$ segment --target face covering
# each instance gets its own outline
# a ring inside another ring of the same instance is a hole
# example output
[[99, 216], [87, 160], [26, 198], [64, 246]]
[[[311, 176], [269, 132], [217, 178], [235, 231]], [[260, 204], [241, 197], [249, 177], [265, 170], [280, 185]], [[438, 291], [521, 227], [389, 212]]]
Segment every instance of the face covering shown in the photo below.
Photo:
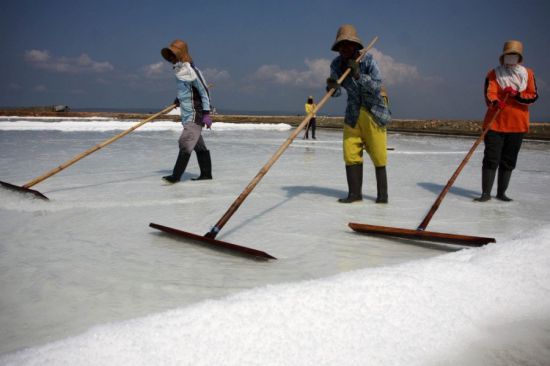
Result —
[[511, 65], [511, 66], [515, 65], [519, 63], [519, 55], [515, 54], [506, 54], [508, 55], [504, 55], [503, 62], [506, 65]]
[[190, 82], [195, 80], [197, 78], [197, 74], [191, 66], [189, 62], [177, 62], [177, 63], [173, 65], [173, 68], [177, 79], [184, 81]]

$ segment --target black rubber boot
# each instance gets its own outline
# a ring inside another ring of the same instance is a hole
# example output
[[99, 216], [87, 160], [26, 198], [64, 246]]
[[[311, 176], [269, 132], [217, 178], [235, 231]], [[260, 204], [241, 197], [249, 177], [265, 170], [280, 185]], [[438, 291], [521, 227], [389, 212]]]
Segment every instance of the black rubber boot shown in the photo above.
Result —
[[202, 180], [211, 180], [212, 178], [212, 167], [211, 162], [210, 151], [208, 150], [204, 150], [206, 151], [201, 151], [197, 152], [197, 157], [199, 165], [200, 171], [200, 176], [196, 178], [192, 178], [193, 181]]
[[491, 192], [495, 177], [496, 173], [496, 170], [492, 169], [488, 169], [484, 168], [483, 170], [482, 168], [482, 194], [479, 198], [475, 198], [474, 201], [481, 202], [485, 202], [490, 200], [491, 198]]
[[173, 171], [171, 175], [162, 177], [164, 180], [170, 183], [174, 183], [179, 182], [183, 173], [184, 173], [190, 158], [190, 154], [187, 153], [182, 150], [181, 149], [179, 153]]
[[377, 196], [376, 203], [384, 203], [384, 204], [388, 203], [388, 199], [387, 178], [386, 167], [377, 167], [375, 168], [377, 187]]
[[501, 168], [500, 167], [498, 173], [497, 190], [497, 194], [496, 198], [502, 201], [508, 202], [513, 200], [512, 199], [506, 196], [505, 193], [508, 187], [512, 172], [511, 170], [505, 170]]
[[346, 166], [346, 173], [348, 185], [348, 190], [349, 192], [347, 197], [339, 199], [338, 202], [343, 203], [350, 203], [362, 200], [362, 192], [363, 170], [363, 164], [355, 164], [357, 165]]

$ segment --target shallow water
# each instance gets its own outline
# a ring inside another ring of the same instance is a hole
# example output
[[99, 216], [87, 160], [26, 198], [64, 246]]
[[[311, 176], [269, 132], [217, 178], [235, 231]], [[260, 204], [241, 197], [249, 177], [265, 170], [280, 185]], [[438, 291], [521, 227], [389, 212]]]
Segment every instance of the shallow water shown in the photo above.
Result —
[[[343, 206], [335, 201], [347, 193], [339, 132], [319, 130], [317, 141], [297, 139], [272, 168], [218, 235], [218, 239], [265, 251], [276, 257], [277, 261], [261, 262], [220, 252], [165, 235], [147, 226], [153, 222], [202, 235], [210, 229], [289, 135], [290, 131], [215, 129], [204, 134], [212, 155], [215, 180], [192, 183], [189, 179], [198, 175], [197, 161], [193, 156], [182, 183], [166, 186], [159, 177], [169, 173], [176, 157], [179, 128], [141, 130], [99, 151], [34, 187], [52, 199], [46, 202], [0, 189], [0, 289], [0, 354], [76, 334], [96, 324], [132, 318], [234, 293], [245, 289], [272, 284], [314, 279], [361, 268], [388, 265], [434, 256], [458, 249], [454, 246], [428, 245], [357, 235], [346, 227], [350, 221], [415, 229], [472, 144], [473, 139], [396, 135], [389, 135], [389, 177], [390, 205], [375, 205], [374, 170], [368, 161], [365, 165], [364, 202]], [[494, 237], [498, 240], [513, 237], [527, 227], [536, 227], [548, 222], [550, 210], [541, 198], [547, 195], [550, 170], [546, 163], [550, 155], [549, 144], [526, 142], [523, 148], [508, 194], [517, 200], [508, 204], [497, 201], [476, 205], [471, 199], [479, 194], [481, 150], [476, 153], [455, 184], [429, 226], [430, 230]], [[113, 130], [68, 132], [43, 130], [28, 130], [0, 131], [0, 179], [15, 184], [22, 184], [115, 134]]]

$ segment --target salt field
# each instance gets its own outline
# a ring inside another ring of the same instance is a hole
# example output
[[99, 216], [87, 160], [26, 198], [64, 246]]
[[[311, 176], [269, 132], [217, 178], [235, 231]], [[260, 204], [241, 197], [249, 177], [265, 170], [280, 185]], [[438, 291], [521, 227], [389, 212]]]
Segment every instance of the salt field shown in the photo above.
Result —
[[[385, 365], [471, 364], [542, 365], [550, 358], [550, 209], [548, 202], [550, 143], [525, 141], [508, 192], [514, 202], [475, 203], [471, 200], [479, 195], [482, 147], [476, 152], [430, 222], [429, 230], [497, 238], [497, 243], [473, 250], [459, 246], [364, 236], [348, 229], [348, 221], [415, 229], [475, 140], [471, 138], [389, 134], [389, 205], [376, 205], [374, 169], [368, 160], [365, 165], [364, 201], [346, 206], [336, 201], [347, 194], [340, 131], [319, 130], [316, 141], [296, 139], [218, 235], [218, 239], [264, 251], [279, 259], [265, 262], [222, 252], [158, 232], [147, 225], [153, 222], [202, 235], [210, 229], [290, 134], [290, 125], [216, 124], [203, 135], [212, 155], [214, 181], [190, 181], [200, 173], [194, 155], [181, 182], [170, 186], [160, 179], [170, 172], [177, 154], [178, 122], [154, 121], [33, 187], [50, 198], [48, 202], [0, 188], [0, 290], [0, 364], [180, 364], [199, 365], [364, 364], [366, 359]], [[107, 119], [60, 119], [1, 117], [0, 122], [0, 180], [21, 185], [130, 126], [137, 121], [120, 122]]]

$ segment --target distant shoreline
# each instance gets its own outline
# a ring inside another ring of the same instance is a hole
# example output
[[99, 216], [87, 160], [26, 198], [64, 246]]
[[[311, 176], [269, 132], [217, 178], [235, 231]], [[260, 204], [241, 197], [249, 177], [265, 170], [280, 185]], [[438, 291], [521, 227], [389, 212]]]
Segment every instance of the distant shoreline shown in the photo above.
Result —
[[[395, 119], [388, 127], [389, 132], [421, 134], [431, 134], [465, 136], [480, 136], [482, 121], [466, 120], [435, 120]], [[93, 112], [72, 111], [56, 112], [42, 108], [6, 108], [0, 110], [0, 116], [10, 116], [59, 117], [101, 117], [112, 118], [116, 120], [142, 120], [155, 113]], [[216, 122], [245, 123], [286, 123], [295, 127], [306, 117], [302, 115], [285, 116], [281, 115], [255, 115], [233, 114], [215, 114], [212, 119]], [[530, 130], [526, 137], [527, 139], [542, 140], [550, 140], [550, 123], [542, 122], [533, 122], [530, 126]], [[317, 124], [318, 128], [341, 129], [343, 124], [343, 117], [317, 116]], [[162, 115], [159, 119], [178, 121], [180, 116], [174, 115]]]

